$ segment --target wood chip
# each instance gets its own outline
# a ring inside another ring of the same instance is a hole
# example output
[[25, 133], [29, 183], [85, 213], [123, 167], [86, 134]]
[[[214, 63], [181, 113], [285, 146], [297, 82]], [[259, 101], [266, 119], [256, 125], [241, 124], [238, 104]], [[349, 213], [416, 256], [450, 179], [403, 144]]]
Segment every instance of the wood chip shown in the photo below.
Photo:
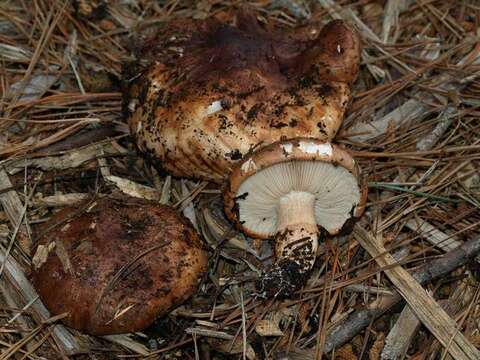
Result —
[[386, 338], [384, 347], [381, 356], [381, 360], [394, 360], [402, 358], [405, 355], [412, 340], [417, 331], [420, 327], [421, 323], [409, 306], [405, 306], [398, 319]]

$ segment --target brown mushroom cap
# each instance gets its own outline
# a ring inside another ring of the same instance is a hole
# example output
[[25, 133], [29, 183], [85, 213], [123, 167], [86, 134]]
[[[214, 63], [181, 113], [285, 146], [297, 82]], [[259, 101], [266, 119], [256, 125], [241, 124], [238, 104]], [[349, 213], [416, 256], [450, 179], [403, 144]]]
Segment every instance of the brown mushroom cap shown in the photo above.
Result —
[[304, 62], [305, 71], [312, 67], [310, 74], [316, 77], [316, 81], [324, 81], [343, 82], [351, 84], [356, 80], [359, 70], [361, 49], [360, 42], [355, 32], [350, 29], [342, 20], [334, 20], [325, 25], [319, 35], [315, 43], [316, 46], [311, 46], [306, 50], [303, 58]]
[[189, 223], [172, 208], [137, 199], [121, 197], [121, 199], [109, 198], [100, 199], [82, 208], [67, 208], [58, 213], [43, 225], [34, 254], [32, 281], [43, 302], [53, 314], [69, 313], [63, 321], [66, 325], [90, 334], [100, 335], [140, 331], [147, 327], [158, 317], [165, 314], [188, 298], [196, 291], [199, 281], [207, 267], [207, 255], [198, 236]]
[[166, 30], [157, 34], [140, 53], [139, 69], [131, 69], [125, 77], [125, 94], [124, 109], [132, 135], [143, 152], [162, 161], [162, 166], [177, 176], [200, 178], [221, 183], [225, 180], [235, 164], [254, 149], [285, 139], [310, 137], [330, 142], [338, 130], [350, 98], [350, 85], [357, 77], [360, 43], [356, 33], [339, 20], [325, 26], [316, 40], [280, 35], [264, 30], [250, 15], [237, 18], [237, 27], [212, 21], [184, 21], [169, 23]]

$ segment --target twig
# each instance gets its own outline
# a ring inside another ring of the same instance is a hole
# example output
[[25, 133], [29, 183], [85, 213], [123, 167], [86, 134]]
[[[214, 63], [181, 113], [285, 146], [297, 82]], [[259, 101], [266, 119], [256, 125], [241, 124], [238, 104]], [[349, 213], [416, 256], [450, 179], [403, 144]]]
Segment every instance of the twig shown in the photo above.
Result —
[[409, 306], [405, 306], [398, 319], [386, 338], [385, 341], [385, 345], [381, 355], [382, 360], [394, 360], [402, 358], [405, 354], [415, 334], [420, 327], [421, 323]]
[[462, 243], [453, 237], [449, 236], [432, 225], [426, 221], [421, 221], [421, 223], [416, 223], [418, 222], [413, 219], [407, 221], [405, 225], [411, 230], [415, 231], [419, 234], [423, 235], [430, 243], [436, 246], [444, 251], [449, 251], [453, 250], [461, 245]]
[[382, 39], [384, 43], [388, 42], [390, 35], [390, 31], [393, 26], [397, 26], [399, 15], [401, 11], [405, 10], [408, 6], [411, 0], [388, 0], [385, 6], [385, 11], [384, 18], [382, 26]]
[[[430, 295], [429, 296], [417, 281], [401, 266], [383, 270], [384, 271], [417, 316], [422, 322], [444, 346], [455, 359], [462, 360], [460, 359], [471, 360], [480, 359], [480, 351], [473, 346], [462, 333], [458, 331], [456, 322], [452, 319]], [[395, 261], [392, 256], [388, 253], [379, 239], [369, 233], [360, 226], [356, 226], [354, 231], [355, 237], [361, 245], [376, 261], [381, 267], [385, 267], [394, 265]]]
[[109, 335], [103, 336], [103, 338], [109, 341], [120, 345], [140, 355], [144, 356], [148, 356], [150, 355], [150, 351], [143, 345], [142, 344], [131, 339], [128, 335], [124, 334], [121, 334], [117, 335]]
[[[428, 113], [430, 108], [427, 103], [426, 99], [435, 100], [431, 93], [425, 91], [421, 91], [413, 95], [416, 97], [407, 101], [395, 109], [379, 119], [374, 120], [368, 123], [357, 123], [348, 130], [348, 133], [352, 134], [348, 139], [359, 142], [366, 142], [385, 133], [389, 129], [393, 126], [397, 128], [410, 120], [414, 119], [418, 121]], [[466, 84], [458, 81], [459, 79], [452, 75], [448, 74], [442, 74], [431, 80], [432, 83], [444, 84], [440, 86], [444, 91], [460, 90], [464, 88]], [[457, 66], [473, 65], [480, 63], [480, 44], [477, 44], [472, 51], [459, 62]], [[451, 104], [444, 109], [448, 115], [456, 110]], [[423, 101], [415, 100], [418, 99], [424, 99]]]
[[[421, 325], [421, 323], [410, 308], [409, 306], [405, 306], [405, 307], [396, 323], [390, 332], [386, 339], [384, 348], [382, 352], [382, 360], [394, 360], [402, 358], [405, 354], [411, 341]], [[455, 316], [462, 309], [468, 306], [468, 303], [472, 304], [472, 301], [474, 297], [473, 290], [474, 286], [469, 286], [467, 283], [467, 279], [466, 279], [460, 283], [449, 297], [448, 301], [443, 300], [439, 302], [440, 304], [451, 317]]]
[[5, 189], [11, 189], [13, 186], [5, 170], [2, 168], [0, 171], [0, 203], [5, 211], [12, 226], [18, 234], [18, 232], [24, 235], [19, 243], [22, 250], [27, 254], [29, 254], [31, 245], [31, 241], [28, 235], [31, 232], [27, 224], [23, 222], [26, 206], [23, 205], [16, 191], [12, 190], [5, 192], [1, 191]]
[[243, 293], [243, 289], [240, 289], [240, 297], [242, 316], [242, 354], [243, 360], [246, 360], [247, 344], [247, 338], [246, 319], [245, 308], [244, 304]]
[[[342, 321], [331, 328], [327, 336], [325, 347], [325, 352], [328, 353], [346, 343], [369, 325], [373, 319], [377, 318], [403, 300], [399, 293], [395, 292], [392, 296], [385, 295], [380, 295], [378, 299], [368, 304], [365, 308], [356, 311]], [[459, 247], [432, 261], [411, 273], [412, 277], [422, 285], [447, 274], [459, 267], [464, 265], [480, 252], [480, 236], [477, 237], [464, 243]]]

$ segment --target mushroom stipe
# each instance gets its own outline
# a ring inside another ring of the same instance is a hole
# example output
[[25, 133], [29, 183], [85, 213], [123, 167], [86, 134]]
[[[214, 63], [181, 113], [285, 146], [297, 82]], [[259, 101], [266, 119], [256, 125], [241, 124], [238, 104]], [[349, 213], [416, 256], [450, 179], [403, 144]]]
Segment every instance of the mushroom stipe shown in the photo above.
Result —
[[278, 32], [261, 26], [253, 14], [241, 11], [233, 24], [225, 24], [215, 19], [173, 21], [152, 36], [147, 36], [145, 43], [137, 52], [137, 72], [125, 78], [124, 109], [132, 135], [141, 151], [160, 160], [164, 168], [176, 176], [204, 179], [224, 185], [225, 212], [238, 228], [252, 237], [275, 240], [276, 261], [259, 282], [257, 287], [268, 296], [288, 296], [304, 284], [315, 261], [315, 254], [323, 232], [334, 235], [346, 229], [363, 211], [366, 195], [357, 166], [348, 152], [331, 143], [341, 124], [350, 99], [350, 85], [357, 79], [361, 46], [357, 34], [341, 21], [332, 21], [320, 29], [310, 28], [319, 35], [312, 40], [310, 32]]

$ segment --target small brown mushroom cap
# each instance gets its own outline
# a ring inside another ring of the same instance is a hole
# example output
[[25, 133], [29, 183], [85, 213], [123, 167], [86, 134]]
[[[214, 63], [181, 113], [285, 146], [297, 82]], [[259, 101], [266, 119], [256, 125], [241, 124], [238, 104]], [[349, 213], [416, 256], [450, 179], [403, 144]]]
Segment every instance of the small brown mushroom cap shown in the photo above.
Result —
[[162, 161], [162, 166], [177, 176], [200, 178], [221, 183], [225, 180], [235, 164], [254, 149], [285, 139], [309, 137], [331, 142], [339, 128], [350, 99], [350, 85], [357, 77], [360, 48], [360, 42], [356, 33], [341, 21], [335, 21], [325, 26], [316, 39], [312, 40], [278, 35], [262, 29], [254, 18], [242, 15], [235, 26], [209, 21], [169, 23], [168, 28], [161, 32], [140, 51], [139, 69], [131, 69], [125, 77], [124, 108], [131, 132], [139, 148], [146, 154]]
[[66, 325], [90, 334], [100, 335], [142, 331], [156, 319], [184, 301], [196, 291], [199, 281], [207, 267], [207, 255], [198, 236], [188, 221], [182, 217], [172, 208], [133, 198], [115, 198], [107, 197], [80, 208], [67, 208], [58, 213], [42, 226], [34, 254], [32, 281], [46, 307], [54, 314], [69, 313], [63, 321]]
[[[337, 145], [321, 141], [317, 139], [300, 138], [275, 143], [261, 149], [246, 157], [235, 166], [224, 189], [224, 195], [225, 213], [242, 231], [253, 237], [267, 239], [272, 237], [275, 233], [278, 199], [292, 191], [307, 191], [315, 194], [317, 224], [325, 229], [331, 236], [346, 230], [343, 225], [349, 225], [364, 213], [367, 194], [367, 187], [360, 175], [359, 168], [349, 153]], [[270, 174], [265, 173], [267, 182], [262, 184], [267, 190], [272, 199], [252, 199], [255, 194], [246, 193], [247, 188], [262, 192], [260, 183], [252, 182], [253, 177], [259, 174], [262, 178], [266, 169]], [[250, 222], [246, 217], [242, 219], [242, 206], [246, 205], [247, 201], [254, 202], [246, 206], [253, 206], [256, 201], [264, 216], [260, 217], [258, 209]], [[289, 173], [292, 166], [296, 167], [295, 172], [299, 179], [292, 179]], [[269, 226], [254, 226], [252, 222], [269, 222]], [[308, 176], [303, 176], [303, 163], [309, 171]], [[278, 173], [273, 175], [274, 167], [279, 165]], [[271, 200], [272, 208], [266, 205]], [[252, 183], [245, 186], [247, 179]]]

